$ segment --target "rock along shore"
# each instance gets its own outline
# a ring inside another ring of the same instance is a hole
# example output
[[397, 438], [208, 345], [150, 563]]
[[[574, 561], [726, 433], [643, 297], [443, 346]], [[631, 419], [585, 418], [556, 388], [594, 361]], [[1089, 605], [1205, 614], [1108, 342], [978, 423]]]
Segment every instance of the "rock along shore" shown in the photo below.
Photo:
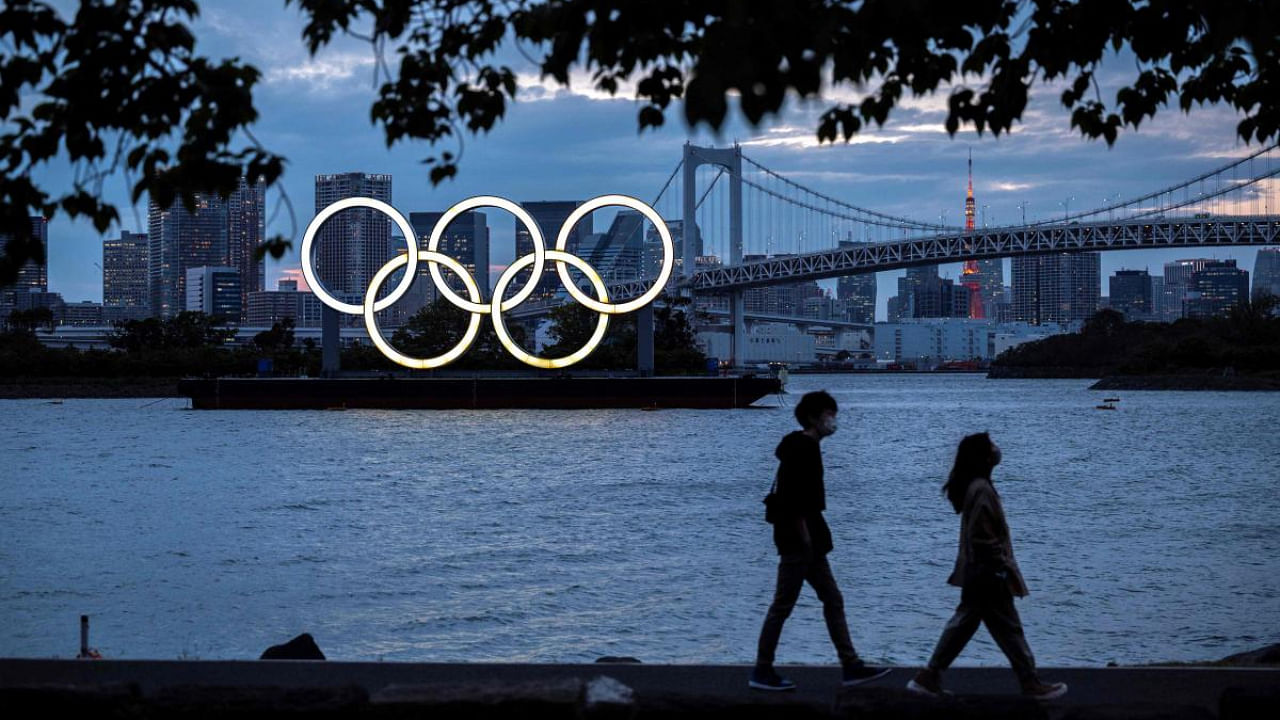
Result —
[[1100, 379], [1089, 388], [1095, 390], [1162, 390], [1185, 391], [1280, 391], [1280, 378], [1243, 376], [1201, 375], [1161, 375], [1141, 376], [1113, 375]]

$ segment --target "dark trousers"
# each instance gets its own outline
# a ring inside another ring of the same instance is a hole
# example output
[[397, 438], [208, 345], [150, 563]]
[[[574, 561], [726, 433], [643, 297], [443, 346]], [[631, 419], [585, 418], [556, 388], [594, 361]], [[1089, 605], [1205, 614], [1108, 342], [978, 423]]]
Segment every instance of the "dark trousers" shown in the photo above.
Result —
[[775, 596], [765, 618], [759, 639], [756, 665], [763, 667], [772, 665], [784, 622], [792, 611], [805, 581], [809, 582], [823, 604], [823, 612], [828, 631], [842, 665], [856, 664], [859, 659], [850, 638], [844, 611], [843, 598], [825, 556], [797, 555], [782, 555], [779, 563]]
[[1003, 581], [991, 578], [983, 579], [979, 578], [965, 584], [962, 590], [961, 602], [952, 618], [946, 624], [928, 665], [931, 670], [942, 671], [948, 668], [975, 633], [980, 623], [985, 624], [991, 636], [1006, 656], [1019, 679], [1023, 684], [1036, 680], [1036, 674], [1034, 658], [1025, 638], [1024, 631], [1014, 604], [1013, 596]]

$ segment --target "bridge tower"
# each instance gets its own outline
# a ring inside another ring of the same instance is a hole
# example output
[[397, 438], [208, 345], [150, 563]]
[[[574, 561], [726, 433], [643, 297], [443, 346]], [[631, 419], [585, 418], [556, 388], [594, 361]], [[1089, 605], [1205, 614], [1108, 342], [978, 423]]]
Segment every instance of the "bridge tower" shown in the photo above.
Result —
[[[725, 168], [729, 177], [729, 265], [740, 265], [743, 259], [742, 196], [742, 157], [740, 147], [736, 144], [731, 148], [720, 149], [694, 146], [686, 142], [683, 152], [682, 244], [682, 266], [684, 279], [691, 278], [696, 270], [696, 261], [701, 243], [701, 231], [696, 224], [696, 206], [697, 202], [696, 169], [703, 165], [713, 165]], [[740, 288], [730, 292], [730, 310], [732, 326], [730, 363], [734, 366], [744, 366], [746, 357], [746, 343], [744, 293]]]

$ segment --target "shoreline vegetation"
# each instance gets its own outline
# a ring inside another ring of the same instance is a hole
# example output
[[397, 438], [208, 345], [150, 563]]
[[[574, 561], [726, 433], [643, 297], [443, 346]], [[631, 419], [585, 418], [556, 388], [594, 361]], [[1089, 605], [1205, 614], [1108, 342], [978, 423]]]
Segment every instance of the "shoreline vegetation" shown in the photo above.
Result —
[[[31, 398], [146, 398], [179, 397], [178, 380], [190, 377], [320, 377], [322, 351], [311, 338], [296, 344], [293, 319], [288, 318], [257, 334], [248, 346], [231, 345], [235, 332], [221, 317], [186, 311], [168, 319], [151, 318], [120, 323], [109, 338], [110, 349], [53, 348], [44, 346], [34, 333], [37, 327], [48, 327], [54, 319], [46, 308], [29, 311], [15, 311], [0, 321], [0, 399]], [[654, 358], [656, 372], [665, 375], [705, 375], [707, 359], [698, 348], [692, 324], [677, 300], [654, 311]], [[391, 343], [407, 354], [425, 357], [439, 355], [456, 345], [466, 331], [467, 315], [441, 299], [423, 308], [392, 336]], [[582, 372], [601, 372], [634, 369], [636, 358], [635, 319], [615, 320], [594, 353], [573, 368]], [[593, 334], [598, 318], [585, 307], [573, 305], [551, 311], [550, 345], [543, 350], [544, 356], [559, 357], [580, 349]], [[484, 373], [528, 373], [531, 369], [503, 350], [491, 326], [483, 327], [469, 351], [449, 368], [453, 371]], [[340, 366], [345, 372], [404, 375], [405, 369], [384, 357], [373, 345], [357, 343], [341, 350]], [[517, 344], [525, 344], [525, 331], [514, 324], [510, 330]]]
[[1078, 333], [1058, 335], [1023, 344], [1004, 352], [991, 363], [988, 379], [1097, 379], [1091, 390], [1153, 390], [1280, 391], [1280, 299], [1267, 295], [1237, 306], [1224, 317], [1182, 319], [1172, 323], [1127, 322], [1119, 312], [1104, 309], [1092, 316]]

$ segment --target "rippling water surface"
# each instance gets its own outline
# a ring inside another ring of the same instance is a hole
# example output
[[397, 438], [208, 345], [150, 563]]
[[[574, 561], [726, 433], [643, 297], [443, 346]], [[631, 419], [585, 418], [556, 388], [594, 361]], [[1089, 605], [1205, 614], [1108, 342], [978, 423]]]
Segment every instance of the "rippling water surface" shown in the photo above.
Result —
[[[958, 521], [938, 492], [958, 439], [967, 432], [989, 430], [1005, 452], [996, 476], [1032, 595], [1019, 603], [1033, 651], [1044, 666], [1210, 659], [1280, 640], [1280, 393], [1124, 393], [1118, 412], [1100, 412], [1086, 381], [989, 381], [977, 376], [793, 376], [783, 407], [727, 411], [453, 411], [223, 412], [186, 410], [180, 400], [0, 401], [0, 656], [74, 656], [80, 613], [92, 615], [92, 641], [108, 658], [255, 658], [265, 647], [307, 630], [334, 660], [574, 662], [625, 654], [650, 662], [749, 662], [773, 585], [776, 560], [760, 502], [774, 471], [773, 447], [794, 425], [789, 407], [805, 389], [828, 388], [841, 403], [840, 431], [825, 442], [829, 520], [837, 543], [831, 562], [843, 590], [856, 647], [869, 660], [922, 664], [959, 597], [944, 581], [954, 556]], [[807, 588], [782, 637], [779, 662], [835, 662], [816, 599]], [[959, 659], [960, 664], [1004, 664], [983, 631]]]

